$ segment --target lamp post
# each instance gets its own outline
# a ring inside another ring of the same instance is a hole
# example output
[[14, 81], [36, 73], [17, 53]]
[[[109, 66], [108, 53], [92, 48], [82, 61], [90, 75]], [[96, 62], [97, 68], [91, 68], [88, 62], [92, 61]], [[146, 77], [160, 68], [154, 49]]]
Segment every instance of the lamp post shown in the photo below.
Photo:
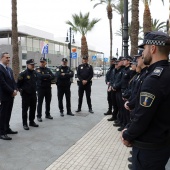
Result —
[[104, 75], [104, 53], [102, 51], [101, 54], [103, 54], [103, 77]]
[[124, 52], [124, 57], [128, 56], [128, 37], [129, 39], [128, 32], [128, 0], [124, 0], [124, 18], [123, 33], [123, 44], [124, 50], [123, 48]]
[[[66, 40], [65, 42], [69, 42], [68, 45], [68, 47], [70, 55], [69, 54], [70, 60], [70, 69], [71, 67], [71, 44], [74, 44], [75, 42], [74, 37], [74, 33], [73, 35], [73, 39], [71, 43], [72, 35], [72, 30], [70, 26], [69, 30], [69, 34], [67, 31], [67, 35]], [[68, 38], [68, 36], [69, 36], [69, 37]]]

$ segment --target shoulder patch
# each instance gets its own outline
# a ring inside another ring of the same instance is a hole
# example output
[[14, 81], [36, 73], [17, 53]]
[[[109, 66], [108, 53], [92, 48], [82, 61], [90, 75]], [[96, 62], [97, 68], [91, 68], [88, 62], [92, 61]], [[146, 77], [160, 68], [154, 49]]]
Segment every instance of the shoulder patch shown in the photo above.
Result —
[[161, 67], [156, 67], [152, 73], [151, 75], [153, 75], [160, 76], [163, 70], [163, 68]]
[[144, 107], [151, 107], [152, 104], [155, 98], [155, 95], [152, 94], [147, 92], [141, 92], [140, 95], [140, 105]]

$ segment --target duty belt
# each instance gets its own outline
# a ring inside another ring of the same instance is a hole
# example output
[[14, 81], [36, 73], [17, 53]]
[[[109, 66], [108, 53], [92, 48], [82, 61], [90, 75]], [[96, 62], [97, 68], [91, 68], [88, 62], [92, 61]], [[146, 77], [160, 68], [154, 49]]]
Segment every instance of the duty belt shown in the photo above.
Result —
[[135, 147], [142, 149], [151, 149], [149, 150], [157, 149], [166, 148], [164, 147], [170, 146], [170, 138], [169, 140], [159, 143], [147, 143], [139, 141], [135, 141], [137, 140], [133, 141], [132, 145]]

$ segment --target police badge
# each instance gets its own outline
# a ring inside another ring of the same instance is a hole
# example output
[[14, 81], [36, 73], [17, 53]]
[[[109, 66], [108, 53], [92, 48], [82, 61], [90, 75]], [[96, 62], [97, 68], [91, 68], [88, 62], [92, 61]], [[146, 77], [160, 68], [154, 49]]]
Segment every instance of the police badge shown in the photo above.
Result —
[[30, 79], [30, 76], [28, 74], [27, 79]]

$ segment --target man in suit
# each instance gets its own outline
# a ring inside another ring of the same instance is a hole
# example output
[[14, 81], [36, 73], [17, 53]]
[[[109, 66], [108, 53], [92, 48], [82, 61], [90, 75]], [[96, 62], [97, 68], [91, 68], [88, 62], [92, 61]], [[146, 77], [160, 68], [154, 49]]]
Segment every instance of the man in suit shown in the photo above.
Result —
[[11, 140], [12, 138], [6, 135], [9, 134], [16, 134], [19, 132], [11, 130], [10, 128], [9, 121], [10, 123], [11, 114], [13, 106], [14, 98], [17, 94], [17, 88], [16, 83], [14, 79], [12, 69], [8, 67], [10, 61], [10, 57], [8, 53], [7, 52], [3, 53], [2, 53], [0, 57], [1, 57], [0, 68], [0, 139], [7, 140]]

